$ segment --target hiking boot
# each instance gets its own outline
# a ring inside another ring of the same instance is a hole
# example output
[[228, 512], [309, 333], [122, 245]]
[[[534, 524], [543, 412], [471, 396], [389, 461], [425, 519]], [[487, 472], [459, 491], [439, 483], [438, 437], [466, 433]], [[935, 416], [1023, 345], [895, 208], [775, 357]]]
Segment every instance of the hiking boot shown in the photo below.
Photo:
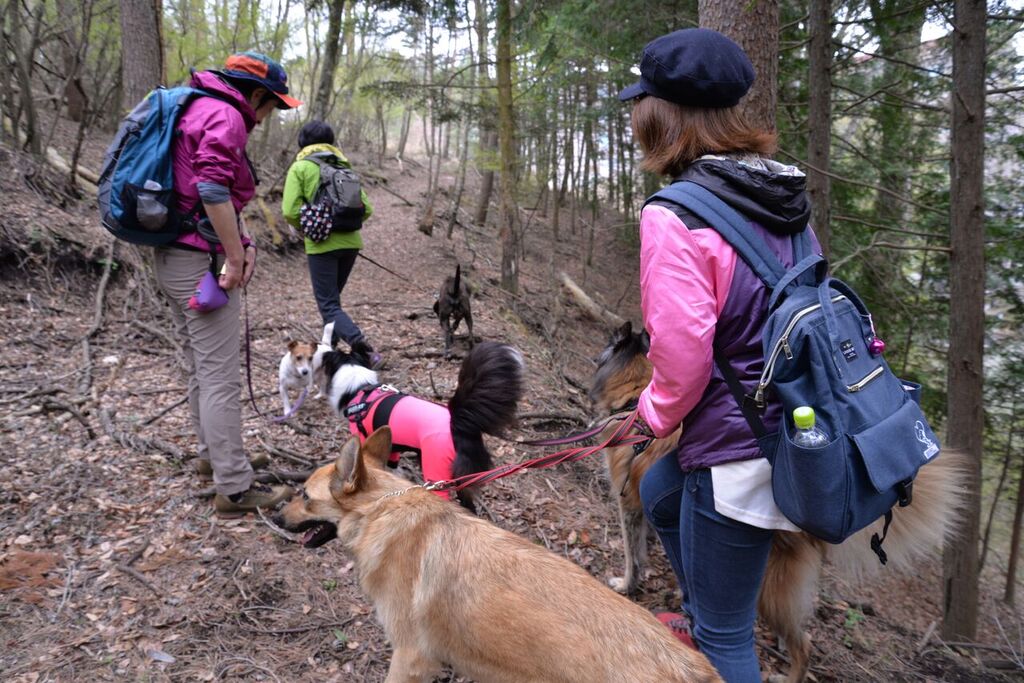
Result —
[[656, 618], [663, 624], [668, 627], [673, 635], [681, 642], [688, 647], [694, 650], [699, 649], [692, 637], [692, 629], [689, 617], [683, 614], [667, 612], [664, 612], [655, 614]]
[[[212, 479], [213, 475], [211, 461], [197, 458], [194, 466], [196, 472], [201, 479], [207, 480]], [[270, 457], [265, 453], [260, 453], [249, 457], [250, 464], [253, 470], [266, 468], [270, 463]]]
[[253, 482], [248, 490], [227, 496], [216, 494], [214, 498], [214, 507], [218, 515], [222, 517], [237, 517], [249, 513], [255, 512], [257, 508], [271, 509], [292, 497], [293, 491], [289, 486], [271, 486], [257, 482]]

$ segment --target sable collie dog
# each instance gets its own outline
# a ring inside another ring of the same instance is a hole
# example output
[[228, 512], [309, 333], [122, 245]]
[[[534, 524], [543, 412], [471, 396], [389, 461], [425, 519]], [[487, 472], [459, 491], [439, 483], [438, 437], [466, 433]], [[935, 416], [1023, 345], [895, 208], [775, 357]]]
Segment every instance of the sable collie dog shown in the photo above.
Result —
[[354, 438], [346, 444], [336, 462], [318, 469], [305, 484], [303, 495], [286, 506], [274, 521], [292, 532], [302, 532], [301, 545], [314, 548], [338, 537], [356, 561], [360, 585], [374, 605], [393, 650], [387, 683], [430, 682], [444, 664], [481, 683], [591, 683], [720, 681], [704, 655], [685, 646], [646, 610], [608, 589], [575, 564], [515, 534], [499, 528], [390, 473], [384, 466], [392, 449], [390, 428], [382, 427], [360, 446]]
[[[490, 469], [492, 465], [492, 457], [483, 440], [482, 434], [500, 434], [514, 423], [516, 407], [522, 392], [523, 360], [518, 351], [511, 346], [494, 342], [483, 342], [475, 347], [462, 362], [456, 390], [446, 406], [402, 393], [387, 385], [380, 385], [376, 372], [371, 369], [367, 350], [357, 343], [350, 352], [332, 351], [317, 355], [317, 367], [322, 369], [328, 400], [337, 413], [348, 418], [353, 435], [363, 439], [380, 427], [390, 424], [394, 437], [394, 451], [388, 464], [396, 468], [402, 451], [420, 452], [424, 478], [428, 481], [444, 480]], [[459, 492], [458, 497], [461, 504], [473, 511], [473, 492], [470, 487]]]
[[475, 342], [471, 306], [471, 293], [467, 284], [461, 279], [461, 265], [457, 265], [454, 276], [448, 276], [442, 283], [438, 298], [433, 305], [433, 309], [439, 320], [444, 336], [444, 355], [447, 360], [451, 355], [450, 348], [454, 340], [454, 333], [460, 323], [464, 318], [468, 331], [469, 348], [473, 348]]
[[[840, 545], [830, 545], [805, 533], [776, 532], [759, 599], [759, 614], [769, 627], [784, 640], [792, 661], [787, 681], [794, 683], [804, 680], [809, 663], [810, 641], [802, 626], [812, 611], [822, 560], [826, 558], [842, 574], [853, 578], [877, 571], [880, 565], [868, 542], [872, 533], [881, 532], [881, 520], [852, 536]], [[889, 560], [887, 567], [905, 571], [934, 553], [952, 531], [953, 522], [962, 504], [966, 459], [962, 453], [946, 449], [941, 457], [921, 468], [914, 482], [912, 505], [893, 510], [893, 522], [883, 545]], [[675, 447], [679, 437], [678, 431], [666, 438], [655, 440], [637, 457], [630, 446], [604, 449], [613, 497], [617, 500], [626, 558], [624, 576], [611, 578], [609, 584], [619, 592], [630, 594], [637, 590], [646, 558], [647, 527], [639, 498], [639, 484], [648, 468]], [[646, 357], [650, 342], [645, 330], [635, 334], [629, 321], [615, 331], [599, 358], [590, 398], [603, 416], [635, 408], [638, 398], [651, 379], [652, 369]], [[603, 436], [615, 427], [613, 422]]]

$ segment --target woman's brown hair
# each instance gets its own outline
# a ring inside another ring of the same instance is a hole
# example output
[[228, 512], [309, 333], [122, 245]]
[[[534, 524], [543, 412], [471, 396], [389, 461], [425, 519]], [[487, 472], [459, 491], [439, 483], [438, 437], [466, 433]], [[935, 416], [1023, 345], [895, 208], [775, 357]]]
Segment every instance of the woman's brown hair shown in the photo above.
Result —
[[776, 149], [776, 134], [756, 128], [748, 123], [737, 107], [721, 108], [699, 108], [676, 104], [653, 96], [645, 96], [635, 103], [631, 116], [634, 135], [645, 155], [640, 168], [663, 175], [677, 176], [692, 162], [706, 154], [749, 153], [771, 155]]

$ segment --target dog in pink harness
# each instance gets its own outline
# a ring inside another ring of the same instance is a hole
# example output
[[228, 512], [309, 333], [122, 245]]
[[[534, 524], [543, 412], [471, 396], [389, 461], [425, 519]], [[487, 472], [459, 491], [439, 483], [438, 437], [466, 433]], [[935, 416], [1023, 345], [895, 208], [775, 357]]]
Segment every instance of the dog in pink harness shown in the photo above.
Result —
[[[323, 372], [325, 391], [334, 410], [349, 420], [351, 433], [362, 441], [378, 428], [388, 424], [392, 431], [393, 449], [388, 465], [397, 466], [401, 452], [416, 451], [420, 452], [424, 480], [430, 482], [443, 481], [492, 468], [492, 457], [483, 441], [482, 434], [498, 435], [515, 423], [515, 411], [522, 392], [523, 361], [519, 352], [511, 346], [494, 342], [485, 342], [475, 346], [463, 361], [456, 389], [447, 406], [402, 393], [390, 386], [379, 384], [376, 372], [371, 369], [369, 355], [358, 342], [349, 353], [334, 350], [319, 355], [315, 361]], [[471, 489], [464, 489], [457, 494], [460, 504], [475, 511]], [[449, 492], [443, 491], [439, 495], [450, 497]]]

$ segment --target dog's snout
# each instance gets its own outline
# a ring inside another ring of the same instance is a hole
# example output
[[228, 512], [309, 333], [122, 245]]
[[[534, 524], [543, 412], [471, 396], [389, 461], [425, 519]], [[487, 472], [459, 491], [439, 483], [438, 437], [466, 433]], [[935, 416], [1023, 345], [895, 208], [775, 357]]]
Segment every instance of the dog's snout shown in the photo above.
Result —
[[303, 376], [305, 376], [309, 374], [309, 369], [307, 368], [301, 368], [300, 370], [300, 374]]

